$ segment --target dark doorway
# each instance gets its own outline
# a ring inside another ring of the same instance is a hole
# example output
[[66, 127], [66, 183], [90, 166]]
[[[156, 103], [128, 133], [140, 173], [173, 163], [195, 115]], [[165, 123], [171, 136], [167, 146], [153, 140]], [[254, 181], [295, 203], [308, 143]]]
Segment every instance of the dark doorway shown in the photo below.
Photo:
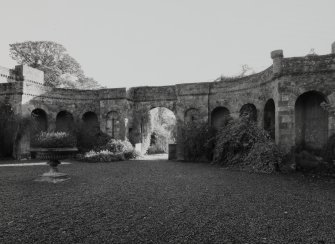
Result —
[[230, 113], [228, 109], [224, 107], [218, 107], [214, 109], [211, 114], [211, 125], [216, 129], [218, 129], [225, 126], [229, 121], [230, 119]]
[[58, 113], [56, 119], [56, 131], [59, 131], [72, 133], [74, 129], [74, 122], [73, 115], [67, 111], [62, 111]]
[[34, 109], [31, 113], [32, 123], [32, 131], [35, 132], [47, 131], [48, 125], [47, 115], [45, 111], [41, 109], [37, 108], [38, 109]]
[[275, 139], [275, 104], [273, 99], [269, 99], [266, 103], [264, 109], [264, 128], [269, 134], [274, 141]]
[[328, 112], [320, 106], [323, 103], [327, 103], [324, 95], [318, 92], [311, 91], [303, 94], [299, 96], [296, 102], [295, 107], [295, 125], [296, 141], [296, 145], [300, 146], [306, 149], [320, 149], [326, 143], [328, 136]]

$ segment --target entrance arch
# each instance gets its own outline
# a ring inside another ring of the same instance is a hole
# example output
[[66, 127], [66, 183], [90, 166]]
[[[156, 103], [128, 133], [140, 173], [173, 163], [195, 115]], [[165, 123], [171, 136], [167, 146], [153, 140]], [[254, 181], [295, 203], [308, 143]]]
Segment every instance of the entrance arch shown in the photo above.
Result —
[[301, 94], [296, 101], [295, 106], [295, 141], [297, 146], [300, 146], [305, 149], [320, 149], [326, 143], [328, 136], [328, 111], [327, 111], [321, 107], [321, 103], [327, 103], [325, 96], [321, 93], [314, 91], [311, 91]]
[[275, 104], [273, 99], [269, 99], [266, 103], [264, 109], [264, 130], [266, 130], [274, 141], [275, 139]]
[[[144, 151], [147, 151], [147, 154], [165, 154], [167, 158], [167, 154], [169, 151], [169, 144], [175, 144], [177, 137], [177, 127], [176, 125], [177, 121], [174, 112], [169, 109], [165, 107], [157, 107], [150, 109], [142, 119], [141, 134], [142, 138], [142, 142]], [[169, 158], [175, 158], [175, 156], [169, 155]], [[176, 153], [175, 151], [171, 153]]]

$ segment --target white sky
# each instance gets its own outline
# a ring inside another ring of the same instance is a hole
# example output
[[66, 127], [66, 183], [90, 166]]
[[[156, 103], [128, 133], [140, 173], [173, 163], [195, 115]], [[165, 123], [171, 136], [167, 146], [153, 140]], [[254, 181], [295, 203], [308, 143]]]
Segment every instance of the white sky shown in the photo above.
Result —
[[149, 85], [166, 85], [187, 82], [211, 81], [221, 75], [233, 75], [239, 72], [242, 64], [247, 64], [257, 71], [261, 71], [271, 65], [270, 51], [277, 49], [284, 49], [284, 56], [305, 56], [313, 47], [318, 54], [330, 53], [331, 43], [335, 41], [335, 0], [167, 0], [52, 0], [0, 0], [0, 21], [1, 25], [0, 44], [0, 66], [11, 68], [16, 64], [9, 56], [9, 44], [29, 40], [52, 40], [64, 45], [71, 56], [78, 60], [87, 76], [91, 76], [107, 87], [125, 87]]

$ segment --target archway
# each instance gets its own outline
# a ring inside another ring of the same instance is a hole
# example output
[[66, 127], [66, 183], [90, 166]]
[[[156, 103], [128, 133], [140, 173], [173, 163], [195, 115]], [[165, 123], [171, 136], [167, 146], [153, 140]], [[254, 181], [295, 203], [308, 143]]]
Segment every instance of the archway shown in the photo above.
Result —
[[106, 119], [106, 133], [113, 138], [117, 138], [119, 130], [119, 128], [118, 126], [120, 122], [119, 123], [118, 113], [115, 111], [111, 111], [107, 114]]
[[12, 105], [0, 103], [0, 159], [3, 158], [7, 158], [12, 156], [15, 137], [15, 132], [17, 124], [12, 107], [10, 106]]
[[95, 113], [90, 111], [91, 112], [86, 112], [82, 117], [82, 121], [79, 132], [77, 138], [77, 144], [79, 149], [85, 151], [91, 150], [97, 145], [99, 141], [100, 129], [98, 117]]
[[245, 104], [241, 107], [240, 112], [240, 117], [242, 117], [242, 116], [249, 119], [249, 120], [254, 121], [256, 122], [257, 120], [257, 110], [254, 104], [247, 103], [249, 104]]
[[266, 103], [264, 109], [264, 129], [268, 132], [272, 139], [275, 139], [275, 104], [273, 99], [269, 99]]
[[73, 116], [70, 112], [66, 111], [61, 111], [57, 114], [56, 119], [56, 131], [60, 131], [72, 133], [74, 130], [74, 120]]
[[186, 110], [184, 117], [184, 122], [185, 124], [194, 122], [199, 120], [199, 110], [194, 108], [189, 108], [191, 109]]
[[211, 126], [216, 129], [218, 129], [224, 126], [229, 122], [230, 118], [230, 114], [229, 110], [225, 107], [218, 107], [214, 109], [211, 114]]
[[157, 107], [150, 110], [147, 114], [147, 118], [142, 119], [142, 127], [141, 131], [142, 137], [142, 143], [148, 155], [155, 155], [159, 154], [161, 159], [165, 159], [168, 157], [168, 153], [170, 153], [169, 158], [175, 158], [175, 156], [170, 155], [176, 153], [173, 148], [173, 152], [169, 151], [169, 144], [171, 149], [176, 142], [177, 136], [176, 117], [174, 113], [170, 109], [163, 107]]
[[42, 131], [47, 131], [48, 127], [48, 121], [46, 112], [42, 109], [39, 108], [35, 109], [31, 112], [32, 124], [32, 131], [38, 133]]
[[300, 95], [296, 101], [295, 106], [295, 127], [296, 145], [304, 149], [319, 150], [326, 143], [328, 136], [328, 112], [320, 106], [323, 103], [327, 103], [324, 95], [318, 92], [314, 91], [310, 91]]
[[96, 114], [96, 113], [89, 111], [84, 114], [82, 118], [83, 122], [83, 128], [88, 131], [92, 132], [96, 132], [100, 130], [99, 122], [98, 117]]

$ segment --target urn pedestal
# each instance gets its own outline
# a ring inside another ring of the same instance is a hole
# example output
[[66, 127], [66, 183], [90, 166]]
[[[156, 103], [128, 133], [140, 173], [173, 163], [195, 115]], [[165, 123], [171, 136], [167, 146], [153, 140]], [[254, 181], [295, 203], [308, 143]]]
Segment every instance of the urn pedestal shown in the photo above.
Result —
[[71, 157], [78, 151], [77, 148], [34, 148], [30, 150], [36, 153], [36, 158], [39, 159], [43, 160], [47, 160], [48, 165], [50, 166], [50, 170], [42, 175], [34, 181], [49, 182], [56, 183], [65, 181], [69, 179], [70, 179], [68, 175], [64, 173], [59, 172], [57, 166], [62, 163], [60, 161]]

